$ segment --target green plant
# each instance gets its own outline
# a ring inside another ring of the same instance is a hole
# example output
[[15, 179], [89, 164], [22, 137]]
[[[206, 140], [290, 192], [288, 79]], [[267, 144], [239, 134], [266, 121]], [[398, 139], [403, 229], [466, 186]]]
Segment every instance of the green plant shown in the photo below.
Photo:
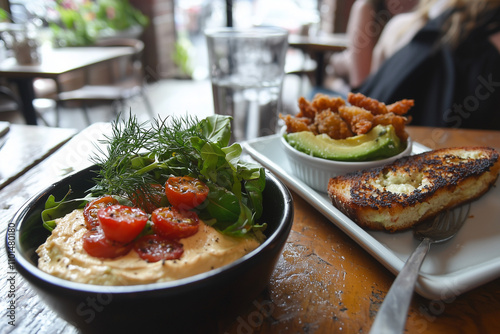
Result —
[[74, 46], [93, 45], [102, 31], [109, 30], [121, 31], [137, 25], [144, 27], [149, 23], [149, 19], [138, 10], [131, 6], [128, 0], [57, 0], [55, 9], [59, 15], [59, 20], [56, 22], [51, 22], [49, 25], [53, 33], [54, 43], [57, 46]]
[[179, 68], [180, 74], [191, 78], [193, 71], [191, 61], [191, 53], [192, 45], [188, 38], [180, 36], [175, 44], [174, 51], [172, 57], [174, 64]]
[[99, 23], [95, 19], [95, 4], [91, 1], [85, 1], [80, 3], [64, 1], [57, 1], [56, 9], [59, 14], [59, 23], [51, 22], [49, 25], [53, 33], [53, 36], [56, 46], [74, 46], [89, 45], [95, 43], [99, 29]]
[[9, 20], [9, 16], [8, 12], [1, 8], [0, 9], [0, 22], [5, 22]]
[[135, 25], [139, 25], [143, 27], [147, 26], [149, 23], [149, 19], [138, 10], [131, 6], [128, 0], [101, 0], [97, 2], [98, 7], [96, 14], [96, 18], [106, 23], [106, 26], [112, 29], [119, 31], [127, 29]]

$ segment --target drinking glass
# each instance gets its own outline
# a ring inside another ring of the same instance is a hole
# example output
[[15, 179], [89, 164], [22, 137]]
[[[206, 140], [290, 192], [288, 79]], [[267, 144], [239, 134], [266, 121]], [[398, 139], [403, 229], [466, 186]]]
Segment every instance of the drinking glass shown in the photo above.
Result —
[[215, 113], [232, 116], [232, 141], [242, 141], [275, 133], [277, 131], [278, 115], [281, 110], [281, 93], [284, 74], [285, 57], [288, 46], [288, 32], [284, 29], [276, 27], [258, 27], [245, 29], [231, 28], [218, 28], [205, 31], [207, 44]]

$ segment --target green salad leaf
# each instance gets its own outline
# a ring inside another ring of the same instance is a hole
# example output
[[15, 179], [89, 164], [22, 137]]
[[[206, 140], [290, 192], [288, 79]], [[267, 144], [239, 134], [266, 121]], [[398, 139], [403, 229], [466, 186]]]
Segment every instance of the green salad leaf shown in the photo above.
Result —
[[77, 199], [67, 200], [67, 198], [71, 193], [71, 187], [65, 196], [60, 201], [56, 201], [54, 196], [50, 195], [46, 201], [45, 205], [45, 209], [41, 213], [43, 225], [47, 230], [52, 231], [56, 226], [55, 218], [56, 219], [63, 216], [71, 212], [76, 209], [84, 207], [87, 202], [87, 199]]

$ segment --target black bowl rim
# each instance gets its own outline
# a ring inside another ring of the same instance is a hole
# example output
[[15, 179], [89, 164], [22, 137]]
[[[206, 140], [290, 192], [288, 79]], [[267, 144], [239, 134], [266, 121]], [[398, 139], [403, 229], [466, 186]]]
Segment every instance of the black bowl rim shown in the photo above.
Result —
[[279, 191], [284, 197], [284, 214], [277, 228], [271, 235], [267, 236], [266, 240], [254, 250], [233, 262], [222, 267], [192, 276], [172, 281], [132, 285], [122, 285], [118, 286], [106, 285], [98, 285], [74, 282], [51, 275], [41, 270], [24, 257], [20, 248], [20, 226], [31, 206], [44, 196], [51, 193], [52, 189], [56, 188], [61, 184], [66, 182], [68, 178], [73, 177], [77, 174], [87, 172], [97, 166], [92, 166], [70, 173], [65, 177], [49, 186], [28, 200], [16, 213], [10, 222], [15, 223], [15, 244], [14, 252], [8, 247], [9, 231], [6, 234], [6, 251], [14, 256], [16, 265], [18, 265], [32, 276], [46, 284], [57, 287], [73, 291], [92, 293], [122, 294], [154, 291], [170, 289], [187, 288], [194, 284], [198, 284], [211, 279], [217, 279], [218, 275], [225, 272], [236, 270], [258, 254], [267, 248], [284, 233], [288, 238], [293, 222], [293, 199], [288, 189], [277, 177], [266, 169], [266, 182], [270, 180], [278, 187]]

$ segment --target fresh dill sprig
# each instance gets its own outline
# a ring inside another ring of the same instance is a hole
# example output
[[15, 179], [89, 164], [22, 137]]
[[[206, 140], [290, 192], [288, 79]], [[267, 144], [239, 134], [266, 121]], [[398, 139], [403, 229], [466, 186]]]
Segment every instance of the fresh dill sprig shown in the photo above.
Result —
[[[173, 118], [162, 120], [156, 120], [152, 127], [152, 131], [154, 135], [153, 145], [149, 147], [150, 152], [161, 161], [168, 161], [171, 168], [176, 167], [182, 168], [184, 172], [187, 171], [186, 175], [191, 175], [198, 176], [199, 172], [198, 162], [200, 158], [199, 152], [192, 146], [191, 140], [194, 136], [206, 141], [206, 139], [199, 130], [197, 117], [187, 116], [183, 118]], [[169, 124], [166, 120], [170, 120]]]
[[139, 124], [135, 116], [131, 116], [128, 121], [121, 121], [117, 120], [112, 123], [112, 132], [111, 136], [107, 136], [99, 142], [107, 148], [105, 152], [98, 147], [99, 154], [92, 157], [92, 161], [100, 167], [93, 192], [99, 194], [109, 194], [126, 195], [134, 192], [141, 183], [152, 181], [147, 175], [139, 175], [135, 173], [137, 163], [141, 160], [142, 153], [152, 137], [152, 132], [145, 127], [145, 123]]
[[147, 122], [140, 124], [136, 117], [131, 115], [128, 120], [117, 120], [112, 123], [112, 134], [100, 142], [107, 147], [106, 153], [99, 148], [99, 154], [92, 158], [93, 162], [100, 167], [93, 192], [95, 194], [112, 194], [123, 195], [129, 198], [133, 198], [139, 189], [149, 189], [151, 184], [164, 183], [167, 178], [172, 175], [191, 175], [198, 177], [200, 173], [199, 168], [200, 153], [191, 145], [191, 138], [196, 137], [206, 140], [198, 127], [198, 121], [195, 117], [189, 116], [182, 118], [174, 118], [156, 119], [149, 127]]

